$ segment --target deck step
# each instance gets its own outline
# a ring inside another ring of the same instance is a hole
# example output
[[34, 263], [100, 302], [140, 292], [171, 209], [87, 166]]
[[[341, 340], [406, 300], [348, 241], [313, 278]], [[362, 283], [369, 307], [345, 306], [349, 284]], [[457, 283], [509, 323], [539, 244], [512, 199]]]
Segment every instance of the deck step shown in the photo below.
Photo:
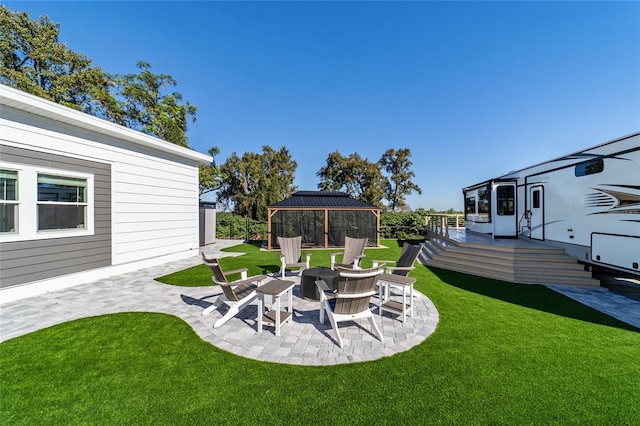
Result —
[[426, 265], [473, 275], [481, 276], [510, 282], [528, 284], [554, 284], [592, 286], [600, 286], [599, 281], [591, 277], [591, 273], [587, 271], [573, 258], [564, 254], [564, 250], [556, 248], [507, 247], [490, 245], [461, 243], [457, 244], [439, 238], [425, 241], [422, 245], [421, 262]]

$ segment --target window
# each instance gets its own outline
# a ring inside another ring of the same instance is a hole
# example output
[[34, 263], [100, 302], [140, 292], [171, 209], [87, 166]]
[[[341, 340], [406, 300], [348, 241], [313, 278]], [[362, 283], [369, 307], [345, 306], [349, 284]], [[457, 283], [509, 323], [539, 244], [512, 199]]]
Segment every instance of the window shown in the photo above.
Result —
[[471, 196], [472, 197], [467, 197], [465, 200], [465, 213], [470, 214], [474, 214], [476, 213], [475, 202], [475, 197]]
[[537, 209], [540, 208], [540, 190], [534, 190], [532, 194], [532, 204], [533, 208]]
[[47, 168], [34, 165], [0, 162], [0, 228], [0, 243], [9, 242], [93, 235], [95, 231], [94, 226], [94, 175], [71, 170]]
[[478, 213], [488, 215], [489, 211], [490, 194], [488, 186], [478, 189]]
[[87, 208], [87, 179], [76, 178], [45, 174], [38, 174], [37, 180], [38, 230], [77, 229], [86, 228]]
[[581, 163], [577, 164], [574, 171], [576, 177], [587, 176], [585, 175], [595, 174], [603, 172], [604, 168], [604, 163], [603, 159], [594, 159], [596, 160], [591, 160]]
[[500, 216], [513, 216], [515, 213], [515, 188], [511, 185], [503, 185], [497, 187], [496, 193], [497, 201], [497, 214]]
[[17, 232], [17, 224], [19, 203], [18, 202], [18, 172], [10, 170], [0, 169], [0, 203], [0, 233], [13, 233]]

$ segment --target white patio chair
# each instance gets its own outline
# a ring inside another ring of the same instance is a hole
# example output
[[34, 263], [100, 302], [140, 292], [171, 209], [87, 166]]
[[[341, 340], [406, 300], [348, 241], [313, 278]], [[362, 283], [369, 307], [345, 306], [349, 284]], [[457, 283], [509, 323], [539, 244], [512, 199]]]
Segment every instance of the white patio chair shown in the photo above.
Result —
[[[247, 278], [247, 268], [224, 272], [221, 267], [217, 258], [207, 258], [204, 253], [202, 255], [204, 264], [208, 266], [212, 273], [212, 280], [222, 288], [223, 292], [213, 303], [213, 304], [204, 310], [201, 315], [207, 315], [223, 305], [228, 305], [228, 311], [219, 319], [214, 323], [214, 328], [220, 327], [241, 311], [245, 307], [257, 298], [256, 288], [267, 278], [264, 274]], [[238, 272], [241, 276], [240, 280], [228, 282], [227, 275], [238, 274]]]
[[324, 324], [324, 317], [325, 311], [329, 319], [332, 327], [336, 333], [338, 345], [342, 348], [343, 342], [338, 329], [338, 322], [368, 319], [376, 336], [383, 342], [383, 336], [375, 321], [374, 316], [370, 308], [371, 297], [376, 294], [376, 287], [378, 279], [384, 272], [383, 265], [376, 268], [355, 270], [339, 268], [338, 288], [332, 291], [322, 280], [316, 281], [320, 295], [320, 323]]
[[[335, 269], [337, 266], [344, 268], [358, 269], [361, 258], [365, 257], [364, 250], [368, 242], [368, 238], [355, 238], [345, 237], [345, 248], [343, 252], [334, 253], [330, 254], [331, 258], [331, 269]], [[336, 263], [336, 256], [341, 255], [342, 253], [342, 263]]]
[[[280, 256], [281, 263], [280, 276], [284, 277], [286, 273], [286, 269], [299, 268], [298, 272], [298, 276], [300, 276], [304, 270], [309, 268], [309, 265], [311, 254], [301, 251], [302, 240], [301, 236], [287, 238], [283, 237], [278, 237], [278, 243], [281, 249]], [[305, 261], [301, 261], [303, 254], [305, 257]]]

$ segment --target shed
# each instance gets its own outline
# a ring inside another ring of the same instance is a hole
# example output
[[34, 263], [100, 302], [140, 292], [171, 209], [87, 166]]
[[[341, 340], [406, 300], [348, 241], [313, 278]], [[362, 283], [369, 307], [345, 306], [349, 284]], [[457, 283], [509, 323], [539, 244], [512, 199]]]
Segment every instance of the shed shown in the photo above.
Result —
[[0, 85], [0, 254], [0, 291], [3, 303], [29, 296], [198, 255], [199, 241], [199, 215], [198, 166], [211, 161], [211, 157], [12, 88]]
[[360, 238], [368, 238], [368, 245], [378, 247], [380, 243], [380, 217], [381, 209], [371, 204], [357, 200], [344, 192], [330, 191], [298, 191], [288, 198], [280, 202], [268, 207], [268, 237], [267, 242], [268, 250], [278, 246], [277, 237], [287, 237], [302, 236], [303, 246], [320, 248], [339, 247], [344, 246], [345, 237]]

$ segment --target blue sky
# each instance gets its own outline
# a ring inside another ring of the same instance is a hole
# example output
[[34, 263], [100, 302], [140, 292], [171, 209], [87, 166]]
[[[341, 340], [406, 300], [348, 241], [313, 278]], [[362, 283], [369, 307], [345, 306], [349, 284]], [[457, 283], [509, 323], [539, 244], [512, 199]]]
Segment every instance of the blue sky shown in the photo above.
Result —
[[106, 71], [114, 73], [137, 72], [136, 61], [150, 62], [153, 72], [170, 74], [178, 81], [177, 91], [198, 108], [197, 120], [188, 131], [189, 144], [204, 154], [212, 145], [220, 147], [219, 164], [232, 153], [261, 152], [263, 144], [277, 149], [286, 145], [297, 165], [295, 184], [301, 189], [317, 189], [317, 174], [330, 152], [339, 151], [345, 156], [355, 152], [375, 162], [389, 148], [410, 148], [415, 180], [424, 192], [407, 197], [411, 208], [462, 209], [462, 187], [640, 130], [640, 2], [168, 2], [63, 2], [5, 1], [12, 10], [32, 11], [32, 19], [45, 14], [61, 25], [60, 39], [71, 49], [85, 54]]

